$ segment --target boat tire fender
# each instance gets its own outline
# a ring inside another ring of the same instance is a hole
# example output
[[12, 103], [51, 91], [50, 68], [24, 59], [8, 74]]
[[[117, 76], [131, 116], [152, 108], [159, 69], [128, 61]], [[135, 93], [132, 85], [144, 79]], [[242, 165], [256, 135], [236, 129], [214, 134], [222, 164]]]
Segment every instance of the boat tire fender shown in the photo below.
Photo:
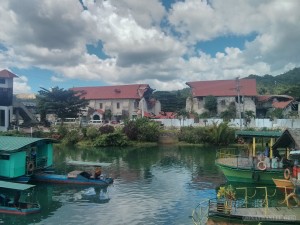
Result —
[[265, 163], [263, 162], [265, 161], [260, 161], [259, 163], [258, 161], [257, 168], [260, 170], [266, 170], [266, 168], [267, 168]]
[[286, 168], [284, 171], [284, 178], [287, 180], [291, 179], [290, 178], [291, 172], [289, 168]]
[[34, 163], [31, 161], [29, 161], [27, 165], [27, 171], [32, 172], [33, 172], [34, 168]]
[[260, 180], [260, 177], [259, 173], [253, 172], [252, 175], [252, 179], [257, 182]]

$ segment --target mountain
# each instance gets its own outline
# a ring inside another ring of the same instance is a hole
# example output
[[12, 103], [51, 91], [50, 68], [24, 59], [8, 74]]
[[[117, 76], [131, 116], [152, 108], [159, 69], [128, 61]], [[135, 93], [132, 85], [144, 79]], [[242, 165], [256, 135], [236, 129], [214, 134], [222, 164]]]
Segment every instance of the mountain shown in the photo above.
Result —
[[289, 95], [293, 97], [298, 100], [300, 100], [300, 91], [299, 87], [300, 83], [300, 68], [295, 68], [291, 70], [282, 74], [276, 76], [268, 75], [261, 76], [255, 75], [250, 75], [246, 78], [252, 79], [256, 79], [257, 85], [257, 90], [259, 94], [274, 94]]

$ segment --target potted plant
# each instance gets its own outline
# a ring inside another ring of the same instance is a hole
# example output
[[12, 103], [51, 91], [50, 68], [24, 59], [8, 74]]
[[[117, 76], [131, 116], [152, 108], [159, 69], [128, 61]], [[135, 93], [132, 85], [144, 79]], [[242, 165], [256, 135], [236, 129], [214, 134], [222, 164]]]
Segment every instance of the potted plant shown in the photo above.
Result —
[[232, 200], [233, 202], [236, 198], [236, 193], [232, 185], [227, 185], [229, 186], [224, 186], [219, 188], [217, 195], [217, 198], [223, 201], [218, 201], [217, 206], [217, 210], [220, 211], [224, 211], [224, 212], [229, 214], [231, 213], [232, 205]]

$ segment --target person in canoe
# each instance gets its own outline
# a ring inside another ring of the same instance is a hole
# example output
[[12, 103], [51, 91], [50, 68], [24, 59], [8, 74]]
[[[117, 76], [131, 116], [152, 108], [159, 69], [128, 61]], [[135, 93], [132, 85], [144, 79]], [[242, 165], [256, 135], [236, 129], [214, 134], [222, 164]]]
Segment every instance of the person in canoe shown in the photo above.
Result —
[[95, 169], [94, 178], [96, 179], [100, 179], [100, 176], [102, 172], [101, 167], [96, 167]]

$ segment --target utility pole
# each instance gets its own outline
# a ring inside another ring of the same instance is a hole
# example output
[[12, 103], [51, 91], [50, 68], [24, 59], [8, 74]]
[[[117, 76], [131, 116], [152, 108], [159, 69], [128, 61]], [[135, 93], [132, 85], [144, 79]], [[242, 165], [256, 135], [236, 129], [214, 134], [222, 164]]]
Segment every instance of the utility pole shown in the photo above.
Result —
[[236, 80], [236, 88], [238, 100], [238, 109], [240, 124], [240, 130], [242, 130], [242, 124], [241, 111], [240, 96], [240, 86], [239, 77], [237, 77]]

